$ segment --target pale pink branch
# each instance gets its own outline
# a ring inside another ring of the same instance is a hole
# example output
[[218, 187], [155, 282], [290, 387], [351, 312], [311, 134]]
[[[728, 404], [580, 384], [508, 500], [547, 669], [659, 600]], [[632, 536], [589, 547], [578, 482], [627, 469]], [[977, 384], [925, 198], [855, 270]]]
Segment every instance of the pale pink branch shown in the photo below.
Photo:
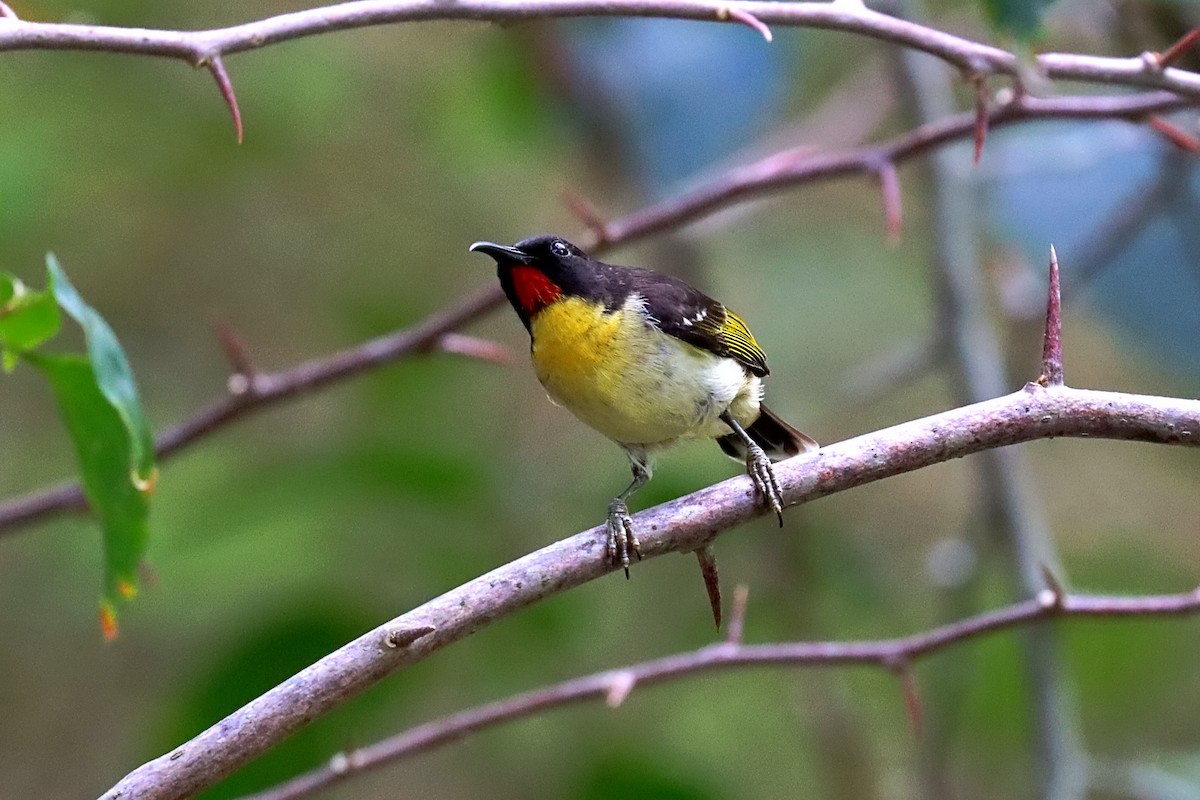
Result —
[[437, 340], [436, 347], [442, 352], [460, 355], [505, 366], [511, 366], [515, 361], [513, 353], [505, 346], [497, 342], [477, 337], [454, 333], [445, 333]]
[[[372, 686], [387, 675], [536, 602], [610, 573], [614, 568], [606, 557], [606, 530], [601, 525], [545, 547], [464, 584], [354, 640], [242, 707], [180, 747], [134, 770], [103, 796], [108, 800], [135, 796], [139, 800], [167, 800], [191, 796], [211, 785], [313, 720]], [[1038, 439], [1086, 437], [1200, 446], [1200, 401], [1029, 384], [1014, 393], [832, 444], [774, 465], [786, 507], [792, 506], [889, 477], [986, 450]], [[644, 560], [675, 552], [690, 552], [764, 512], [750, 480], [744, 474], [635, 515]], [[748, 660], [763, 664], [794, 658], [797, 651], [816, 663], [857, 663], [876, 659], [876, 646], [850, 644], [833, 648], [823, 644], [748, 650]], [[1128, 613], [1126, 601], [1089, 598], [1074, 604], [1081, 614]], [[942, 646], [949, 633], [942, 631], [908, 641], [903, 647], [913, 658]], [[391, 630], [435, 629], [404, 649], [386, 646]], [[955, 639], [965, 631], [998, 626], [994, 618], [986, 616], [956, 629]], [[1163, 602], [1180, 612], [1191, 611], [1198, 598], [1192, 595]], [[1022, 604], [999, 616], [1024, 618], [1030, 609]], [[604, 693], [611, 691], [611, 679], [605, 679]], [[1041, 615], [1046, 608], [1030, 600]]]
[[884, 667], [898, 673], [910, 722], [918, 735], [921, 727], [920, 701], [910, 665], [926, 656], [994, 634], [1054, 618], [1112, 620], [1200, 614], [1200, 590], [1186, 593], [1135, 597], [1110, 597], [1079, 594], [1064, 596], [1060, 604], [1049, 606], [1033, 598], [906, 637], [862, 642], [803, 642], [748, 645], [728, 640], [695, 650], [547, 686], [421, 724], [368, 746], [336, 755], [327, 765], [240, 800], [298, 800], [346, 779], [460, 740], [465, 736], [556, 709], [603, 697], [611, 708], [622, 704], [635, 686], [649, 686], [692, 678], [712, 671], [754, 667], [807, 668], [852, 665]]
[[[782, 3], [759, 0], [459, 0], [443, 3], [420, 0], [359, 0], [283, 14], [229, 27], [189, 32], [121, 27], [15, 21], [0, 28], [0, 50], [51, 49], [108, 51], [178, 58], [193, 64], [202, 64], [215, 56], [228, 55], [303, 37], [372, 26], [439, 20], [464, 20], [509, 23], [543, 19], [612, 16], [670, 18], [745, 25], [750, 18], [762, 24], [840, 30], [930, 53], [969, 74], [1007, 74], [1020, 79], [1022, 66], [1016, 54], [872, 10], [859, 3], [796, 2]], [[1046, 78], [1165, 89], [1195, 98], [1200, 96], [1200, 74], [1174, 68], [1163, 68], [1141, 57], [1119, 58], [1049, 52], [1035, 57], [1035, 65]]]

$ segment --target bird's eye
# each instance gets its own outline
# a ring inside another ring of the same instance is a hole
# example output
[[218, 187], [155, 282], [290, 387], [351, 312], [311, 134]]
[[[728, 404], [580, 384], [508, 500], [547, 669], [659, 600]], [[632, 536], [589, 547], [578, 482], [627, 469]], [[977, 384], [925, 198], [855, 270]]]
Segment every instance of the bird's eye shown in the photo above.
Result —
[[555, 240], [550, 247], [552, 254], [558, 257], [565, 257], [571, 254], [570, 248], [566, 243], [560, 240]]

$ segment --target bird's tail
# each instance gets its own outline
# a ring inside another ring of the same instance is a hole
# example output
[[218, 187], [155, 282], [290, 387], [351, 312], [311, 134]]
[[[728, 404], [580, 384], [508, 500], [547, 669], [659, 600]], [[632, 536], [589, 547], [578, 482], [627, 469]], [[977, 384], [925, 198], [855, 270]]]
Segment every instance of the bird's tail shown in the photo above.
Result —
[[[760, 446], [772, 461], [777, 461], [797, 455], [802, 452], [815, 450], [820, 447], [817, 442], [780, 418], [764, 405], [761, 405], [759, 418], [745, 430], [752, 440]], [[735, 433], [717, 438], [719, 446], [730, 457], [743, 462], [748, 451], [743, 441]]]

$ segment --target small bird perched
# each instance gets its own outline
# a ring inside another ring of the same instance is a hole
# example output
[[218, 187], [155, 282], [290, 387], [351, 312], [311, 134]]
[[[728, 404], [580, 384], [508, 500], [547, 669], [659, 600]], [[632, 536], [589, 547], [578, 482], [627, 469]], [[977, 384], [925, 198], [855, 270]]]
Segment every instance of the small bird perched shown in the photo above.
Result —
[[762, 379], [769, 373], [764, 354], [742, 319], [713, 299], [675, 277], [643, 269], [611, 265], [594, 260], [576, 246], [558, 236], [544, 235], [522, 240], [512, 247], [481, 241], [469, 248], [493, 257], [503, 291], [531, 336], [531, 355], [536, 374], [552, 399], [625, 450], [632, 470], [633, 482], [609, 504], [607, 522], [609, 560], [629, 573], [630, 554], [641, 556], [626, 501], [652, 477], [652, 454], [684, 438], [715, 438], [726, 455], [743, 461], [757, 491], [782, 524], [782, 498], [770, 463], [818, 447], [817, 443], [776, 416], [762, 404]]

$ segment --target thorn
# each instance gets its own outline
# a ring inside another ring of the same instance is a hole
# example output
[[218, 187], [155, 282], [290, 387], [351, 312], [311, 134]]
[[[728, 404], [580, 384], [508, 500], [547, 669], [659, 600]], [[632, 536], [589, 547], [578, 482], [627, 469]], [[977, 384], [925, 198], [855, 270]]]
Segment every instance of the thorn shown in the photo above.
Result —
[[728, 626], [725, 639], [728, 644], [737, 645], [743, 642], [744, 626], [748, 597], [748, 586], [740, 583], [735, 589]]
[[214, 55], [204, 62], [209, 69], [217, 83], [224, 99], [230, 109], [235, 127], [237, 143], [242, 145], [243, 139], [243, 125], [234, 89], [221, 59], [220, 55]]
[[1200, 153], [1200, 139], [1159, 115], [1155, 114], [1149, 117], [1150, 127], [1173, 145], [1185, 151], [1193, 153]]
[[1061, 299], [1059, 267], [1055, 248], [1051, 244], [1050, 255], [1049, 283], [1041, 375], [1036, 382], [1042, 386], [1063, 386], [1064, 380], [1061, 332]]
[[974, 166], [979, 164], [988, 130], [989, 119], [988, 114], [988, 97], [985, 76], [979, 75], [972, 79], [975, 87], [976, 98], [974, 136]]
[[1062, 609], [1066, 595], [1061, 583], [1047, 564], [1041, 564], [1040, 568], [1046, 587], [1037, 594], [1037, 601], [1039, 606], [1048, 611]]
[[1191, 30], [1160, 54], [1149, 54], [1154, 57], [1155, 67], [1160, 70], [1172, 64], [1200, 40], [1200, 26]]
[[721, 21], [733, 20], [746, 26], [758, 32], [770, 44], [773, 40], [773, 35], [770, 29], [766, 24], [744, 9], [725, 6], [717, 9], [717, 19]]
[[508, 348], [497, 342], [477, 337], [454, 333], [447, 333], [441, 335], [436, 342], [436, 347], [443, 352], [461, 355], [506, 366], [511, 365], [514, 361], [514, 357]]
[[610, 239], [607, 224], [600, 213], [591, 202], [584, 197], [569, 189], [560, 190], [560, 199], [570, 212], [582, 222], [592, 236], [592, 241], [588, 243], [586, 249], [592, 249], [607, 243]]
[[606, 697], [607, 707], [615, 709], [622, 705], [636, 685], [636, 676], [632, 671], [624, 670], [612, 674], [610, 685]]
[[914, 736], [920, 738], [923, 726], [923, 712], [917, 685], [912, 671], [910, 662], [904, 657], [897, 657], [887, 665], [900, 679], [905, 708], [909, 723]]
[[436, 631], [436, 627], [426, 625], [407, 628], [399, 628], [390, 630], [385, 634], [384, 644], [391, 649], [405, 648], [422, 638]]
[[215, 323], [214, 328], [223, 352], [234, 370], [227, 383], [229, 392], [237, 397], [253, 391], [255, 379], [259, 373], [253, 364], [246, 346], [241, 338], [227, 322], [222, 320]]
[[902, 211], [901, 186], [895, 164], [889, 160], [883, 162], [875, 171], [880, 183], [885, 215], [886, 230], [889, 244], [895, 245], [899, 243], [902, 231]]
[[714, 553], [708, 544], [694, 551], [700, 567], [716, 628], [720, 629], [722, 621], [722, 607], [718, 571]]

